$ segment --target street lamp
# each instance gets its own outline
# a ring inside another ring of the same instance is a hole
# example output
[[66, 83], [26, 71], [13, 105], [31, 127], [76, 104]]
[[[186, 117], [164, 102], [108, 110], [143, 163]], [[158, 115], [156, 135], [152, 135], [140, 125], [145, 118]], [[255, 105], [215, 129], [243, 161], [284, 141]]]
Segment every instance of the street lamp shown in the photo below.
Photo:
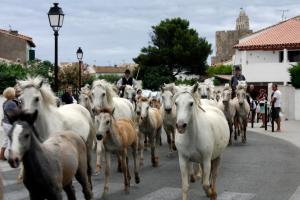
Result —
[[54, 3], [54, 6], [49, 9], [48, 16], [50, 25], [52, 28], [54, 32], [55, 40], [55, 70], [54, 68], [55, 80], [54, 91], [57, 92], [58, 90], [58, 32], [62, 26], [63, 25], [64, 15], [64, 14], [61, 8], [59, 6], [58, 8], [58, 3]]
[[80, 91], [81, 85], [81, 69], [83, 54], [83, 52], [80, 46], [77, 50], [76, 54], [77, 56], [77, 58], [79, 62], [79, 71], [78, 84], [78, 88]]

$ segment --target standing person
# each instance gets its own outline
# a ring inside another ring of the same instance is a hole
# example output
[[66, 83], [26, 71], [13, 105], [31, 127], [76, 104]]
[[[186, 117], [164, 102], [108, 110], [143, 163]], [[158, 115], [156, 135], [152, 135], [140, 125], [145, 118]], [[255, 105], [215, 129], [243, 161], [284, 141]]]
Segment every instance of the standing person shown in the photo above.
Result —
[[132, 77], [130, 75], [130, 70], [126, 69], [124, 75], [117, 83], [117, 88], [119, 89], [119, 93], [120, 97], [123, 97], [124, 95], [124, 90], [126, 85], [129, 85], [134, 87], [135, 89], [136, 84], [136, 80]]
[[66, 89], [64, 94], [62, 95], [61, 100], [62, 98], [62, 103], [65, 104], [70, 104], [77, 103], [76, 99], [73, 97], [72, 92], [72, 86], [70, 85], [68, 85]]
[[259, 105], [259, 113], [262, 118], [262, 123], [263, 123], [261, 127], [259, 128], [264, 128], [266, 125], [266, 117], [265, 112], [266, 114], [265, 105], [265, 104], [267, 100], [267, 95], [265, 90], [264, 89], [260, 89], [260, 93], [258, 97]]
[[247, 101], [250, 106], [251, 112], [249, 114], [249, 118], [251, 115], [250, 122], [251, 122], [253, 118], [254, 121], [255, 116], [255, 112], [257, 104], [257, 101], [258, 93], [255, 89], [254, 85], [252, 83], [249, 87], [247, 95], [246, 94]]
[[3, 106], [3, 112], [4, 116], [2, 122], [4, 133], [5, 134], [3, 143], [2, 144], [0, 154], [0, 160], [5, 160], [5, 153], [6, 155], [8, 151], [6, 151], [10, 146], [8, 136], [8, 134], [12, 126], [12, 125], [9, 120], [10, 119], [14, 119], [18, 114], [20, 110], [19, 109], [18, 101], [16, 99], [16, 93], [14, 88], [13, 87], [9, 87], [4, 90], [3, 95], [6, 99], [2, 106]]
[[232, 77], [230, 82], [232, 90], [232, 97], [233, 99], [236, 95], [236, 88], [238, 84], [238, 81], [244, 81], [246, 80], [244, 75], [241, 74], [241, 70], [240, 66], [236, 66], [235, 69], [235, 73]]
[[274, 117], [274, 121], [276, 122], [277, 126], [277, 132], [280, 132], [281, 130], [281, 122], [280, 118], [281, 104], [281, 93], [278, 89], [278, 86], [275, 82], [274, 84], [273, 82], [272, 87], [273, 92], [271, 96], [272, 113], [272, 117]]

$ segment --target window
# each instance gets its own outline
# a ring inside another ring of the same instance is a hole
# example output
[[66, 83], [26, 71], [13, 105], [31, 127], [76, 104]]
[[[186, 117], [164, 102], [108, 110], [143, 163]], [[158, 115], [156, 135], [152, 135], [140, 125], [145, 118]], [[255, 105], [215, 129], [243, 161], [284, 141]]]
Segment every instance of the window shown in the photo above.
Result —
[[283, 51], [280, 51], [279, 54], [279, 61], [280, 63], [283, 62]]
[[288, 51], [288, 58], [289, 62], [300, 62], [300, 50], [297, 50], [293, 51]]

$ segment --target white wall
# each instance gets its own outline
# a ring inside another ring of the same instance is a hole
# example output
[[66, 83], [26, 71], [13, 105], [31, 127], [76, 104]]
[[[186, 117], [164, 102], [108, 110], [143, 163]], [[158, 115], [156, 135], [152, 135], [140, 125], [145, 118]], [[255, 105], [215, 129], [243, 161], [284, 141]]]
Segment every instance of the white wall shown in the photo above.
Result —
[[247, 51], [247, 61], [245, 61], [249, 64], [262, 63], [274, 63], [279, 62], [279, 51]]
[[290, 76], [288, 70], [291, 66], [291, 64], [296, 64], [294, 63], [259, 63], [255, 64], [250, 64], [243, 66], [242, 67], [243, 73], [245, 76], [247, 81], [250, 82], [289, 82], [290, 80]]
[[296, 89], [298, 90], [295, 89], [295, 98], [294, 97], [295, 105], [295, 110], [294, 108], [295, 116], [295, 120], [300, 120], [300, 102], [299, 104], [300, 98], [300, 89]]

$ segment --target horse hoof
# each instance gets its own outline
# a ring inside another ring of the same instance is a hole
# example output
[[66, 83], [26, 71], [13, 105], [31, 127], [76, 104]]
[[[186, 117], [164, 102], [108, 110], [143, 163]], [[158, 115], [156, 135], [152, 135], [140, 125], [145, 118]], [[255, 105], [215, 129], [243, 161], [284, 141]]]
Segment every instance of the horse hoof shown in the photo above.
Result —
[[141, 177], [137, 176], [135, 178], [135, 183], [138, 184], [140, 183], [140, 178]]

